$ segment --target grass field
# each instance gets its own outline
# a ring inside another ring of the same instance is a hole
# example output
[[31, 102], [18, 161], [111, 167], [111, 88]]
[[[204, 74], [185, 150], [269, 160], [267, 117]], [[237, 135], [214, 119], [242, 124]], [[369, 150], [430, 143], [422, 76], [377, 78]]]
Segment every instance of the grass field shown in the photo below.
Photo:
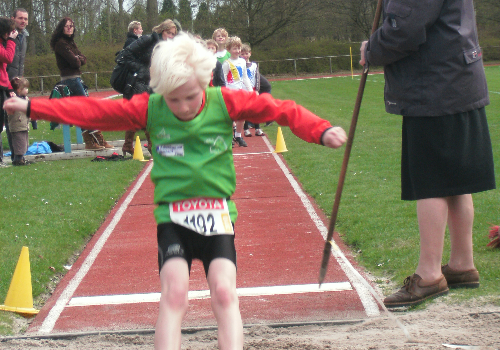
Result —
[[[42, 162], [30, 166], [0, 169], [1, 204], [0, 239], [0, 304], [5, 298], [22, 245], [29, 246], [33, 288], [36, 306], [40, 308], [55, 279], [63, 273], [72, 256], [80, 251], [124, 191], [142, 168], [143, 163], [130, 161], [93, 163], [88, 159], [66, 161]], [[416, 221], [415, 202], [400, 201], [400, 167], [401, 117], [385, 114], [383, 100], [383, 75], [370, 75], [367, 82], [337, 220], [336, 229], [351, 248], [359, 263], [378, 278], [381, 286], [387, 293], [401, 283], [406, 276], [414, 272], [418, 259], [419, 236]], [[331, 211], [345, 148], [334, 150], [305, 143], [293, 135], [288, 128], [282, 128], [288, 152], [282, 154], [305, 189], [328, 215]], [[360, 78], [351, 76], [326, 79], [272, 82], [273, 94], [276, 98], [295, 100], [319, 115], [348, 130]], [[486, 248], [488, 230], [491, 224], [500, 224], [499, 196], [496, 190], [474, 195], [476, 212], [474, 230], [475, 258], [482, 280], [480, 289], [452, 292], [448, 298], [453, 301], [480, 298], [498, 303], [500, 299], [500, 270], [498, 264], [500, 251]], [[494, 150], [497, 180], [500, 184], [500, 66], [486, 67], [491, 101], [487, 111]], [[61, 131], [48, 131], [48, 124], [41, 122], [38, 130], [29, 133], [33, 141], [49, 140], [58, 143], [62, 142]], [[11, 313], [0, 312], [0, 334], [10, 334], [13, 322]], [[277, 126], [264, 128], [272, 143], [276, 140]], [[104, 133], [108, 140], [124, 138], [121, 133]], [[446, 249], [444, 261], [449, 257]]]

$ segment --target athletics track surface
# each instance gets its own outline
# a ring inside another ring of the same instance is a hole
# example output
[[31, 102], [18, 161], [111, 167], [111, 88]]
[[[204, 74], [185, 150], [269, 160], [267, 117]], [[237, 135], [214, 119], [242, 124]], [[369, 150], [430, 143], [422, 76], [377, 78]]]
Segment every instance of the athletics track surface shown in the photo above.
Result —
[[[241, 312], [244, 324], [284, 324], [329, 321], [349, 321], [379, 315], [379, 309], [344, 245], [335, 233], [334, 239], [340, 250], [333, 249], [323, 287], [318, 288], [318, 276], [328, 223], [311, 198], [304, 194], [280, 155], [272, 152], [273, 148], [266, 136], [245, 138], [250, 147], [233, 149], [237, 179], [237, 187], [234, 197], [240, 215], [235, 226], [238, 267], [237, 284]], [[105, 331], [120, 331], [153, 329], [157, 315], [160, 288], [157, 261], [156, 226], [153, 215], [153, 185], [149, 177], [151, 160], [116, 205], [30, 326], [26, 335], [35, 335]], [[193, 261], [190, 282], [189, 307], [183, 326], [188, 328], [214, 326], [215, 320], [211, 311], [207, 285], [202, 265], [199, 261]]]

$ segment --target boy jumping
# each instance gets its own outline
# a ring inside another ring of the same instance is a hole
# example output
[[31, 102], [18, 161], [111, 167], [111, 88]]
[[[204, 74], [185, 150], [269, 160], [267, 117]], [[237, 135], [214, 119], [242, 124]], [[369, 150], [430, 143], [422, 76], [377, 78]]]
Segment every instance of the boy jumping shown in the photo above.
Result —
[[218, 343], [220, 349], [243, 350], [243, 329], [236, 289], [236, 257], [233, 226], [237, 216], [236, 206], [231, 197], [235, 191], [236, 181], [231, 142], [233, 136], [232, 123], [237, 120], [247, 120], [258, 123], [274, 120], [281, 125], [288, 126], [302, 140], [338, 149], [347, 139], [343, 128], [335, 127], [292, 101], [275, 100], [268, 94], [259, 95], [240, 90], [231, 90], [223, 88], [207, 88], [216, 59], [214, 55], [188, 35], [182, 33], [172, 40], [162, 41], [154, 49], [151, 68], [151, 87], [155, 93], [135, 95], [131, 100], [102, 100], [78, 97], [60, 99], [27, 101], [17, 98], [8, 99], [3, 106], [10, 113], [25, 111], [34, 119], [42, 119], [79, 126], [88, 129], [111, 130], [134, 130], [146, 128], [150, 132], [154, 164], [150, 175], [154, 184], [155, 218], [157, 222], [158, 254], [161, 288], [161, 295], [155, 335], [155, 349], [181, 349], [181, 323], [188, 307], [189, 273], [192, 259], [199, 259], [203, 262], [210, 291], [212, 308], [218, 325]]

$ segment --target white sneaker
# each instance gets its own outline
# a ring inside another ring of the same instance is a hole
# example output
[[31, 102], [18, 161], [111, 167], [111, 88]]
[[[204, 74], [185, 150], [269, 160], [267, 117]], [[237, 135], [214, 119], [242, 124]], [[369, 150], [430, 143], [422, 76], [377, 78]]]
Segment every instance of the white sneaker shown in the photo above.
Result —
[[246, 129], [248, 130], [244, 130], [244, 136], [247, 137], [251, 137], [252, 136], [250, 130]]
[[263, 136], [266, 134], [260, 129], [256, 129], [255, 134], [257, 136]]

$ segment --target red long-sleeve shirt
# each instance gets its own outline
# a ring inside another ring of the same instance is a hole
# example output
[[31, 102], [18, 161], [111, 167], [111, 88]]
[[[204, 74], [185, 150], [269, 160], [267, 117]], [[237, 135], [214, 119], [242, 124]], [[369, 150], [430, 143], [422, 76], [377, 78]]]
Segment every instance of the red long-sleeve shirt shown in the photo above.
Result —
[[13, 40], [7, 40], [6, 47], [3, 46], [4, 39], [0, 39], [0, 85], [9, 89], [12, 90], [12, 88], [6, 69], [8, 64], [12, 63], [15, 53], [15, 49], [16, 45]]
[[[77, 125], [85, 129], [96, 129], [105, 131], [120, 130], [136, 130], [146, 128], [147, 124], [149, 93], [136, 95], [130, 100], [106, 100], [83, 97], [74, 97], [48, 100], [40, 99], [30, 100], [29, 116], [34, 120], [43, 119], [60, 123]], [[240, 90], [232, 90], [221, 88], [224, 101], [229, 114], [232, 120], [246, 120], [256, 123], [263, 123], [274, 120], [280, 125], [289, 127], [295, 135], [308, 142], [320, 144], [323, 133], [331, 126], [330, 122], [322, 119], [303, 107], [290, 100], [276, 100], [269, 94], [260, 95]]]

